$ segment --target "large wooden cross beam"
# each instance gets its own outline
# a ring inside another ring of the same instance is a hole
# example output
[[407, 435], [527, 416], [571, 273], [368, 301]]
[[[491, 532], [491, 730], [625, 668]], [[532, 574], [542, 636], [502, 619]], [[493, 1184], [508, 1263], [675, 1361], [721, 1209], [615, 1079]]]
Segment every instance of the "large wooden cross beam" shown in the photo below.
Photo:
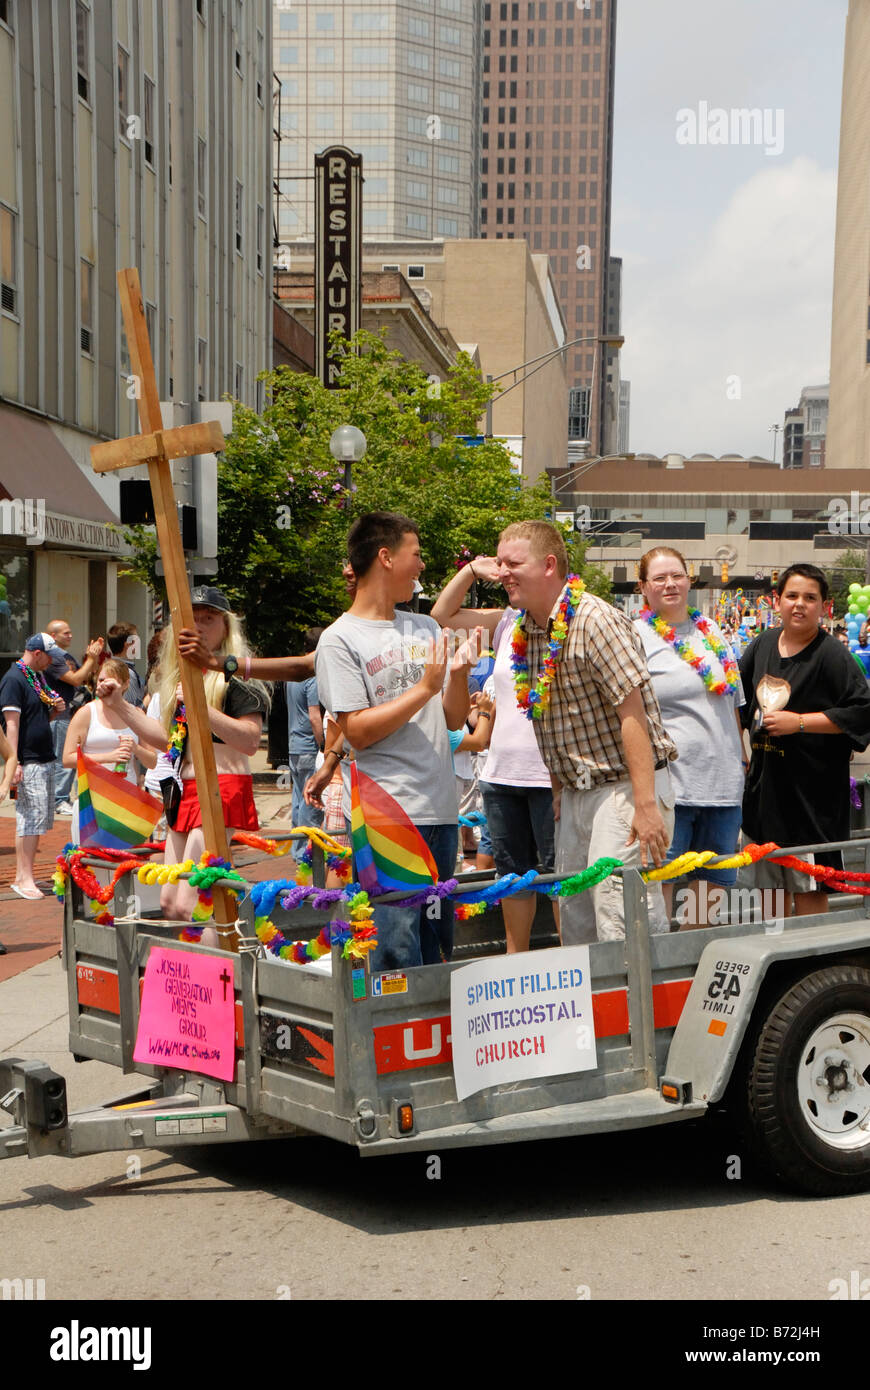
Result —
[[[138, 271], [134, 268], [118, 272], [119, 293], [132, 371], [139, 385], [138, 408], [143, 434], [92, 446], [91, 452], [94, 471], [109, 472], [147, 463], [154, 506], [158, 544], [163, 564], [170, 611], [176, 645], [181, 629], [195, 626], [169, 463], [169, 459], [223, 450], [225, 436], [217, 422], [195, 424], [164, 431]], [[180, 658], [181, 679], [189, 733], [189, 743], [201, 809], [206, 850], [227, 859], [228, 846], [201, 669]], [[214, 914], [221, 945], [226, 949], [237, 950], [236, 935], [230, 928], [237, 915], [226, 891], [214, 888]]]

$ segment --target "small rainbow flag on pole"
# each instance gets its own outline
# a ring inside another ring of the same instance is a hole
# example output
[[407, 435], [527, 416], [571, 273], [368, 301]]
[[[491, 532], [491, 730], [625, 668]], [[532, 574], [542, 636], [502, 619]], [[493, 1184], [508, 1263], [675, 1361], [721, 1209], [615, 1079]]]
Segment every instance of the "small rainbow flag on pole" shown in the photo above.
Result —
[[79, 844], [122, 849], [140, 845], [148, 839], [163, 811], [162, 803], [130, 782], [127, 778], [86, 757], [79, 746], [77, 756], [78, 784]]
[[402, 889], [419, 890], [438, 881], [437, 867], [431, 852], [419, 832], [396, 801], [372, 779], [358, 770], [356, 762], [351, 761], [351, 836], [356, 875], [362, 888], [368, 893], [393, 891]]

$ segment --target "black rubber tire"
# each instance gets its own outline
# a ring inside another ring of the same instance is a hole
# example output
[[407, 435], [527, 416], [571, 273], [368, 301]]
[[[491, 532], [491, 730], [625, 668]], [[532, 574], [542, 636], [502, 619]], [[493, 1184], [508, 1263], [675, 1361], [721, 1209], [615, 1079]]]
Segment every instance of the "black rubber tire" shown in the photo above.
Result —
[[851, 965], [834, 965], [817, 970], [791, 986], [772, 1007], [761, 1025], [748, 1059], [744, 1110], [753, 1150], [780, 1180], [791, 1187], [815, 1195], [841, 1195], [870, 1189], [870, 1134], [865, 1145], [844, 1151], [826, 1143], [814, 1132], [803, 1113], [798, 1096], [797, 1072], [807, 1040], [826, 1020], [844, 1012], [864, 1015], [870, 1029], [870, 970]]

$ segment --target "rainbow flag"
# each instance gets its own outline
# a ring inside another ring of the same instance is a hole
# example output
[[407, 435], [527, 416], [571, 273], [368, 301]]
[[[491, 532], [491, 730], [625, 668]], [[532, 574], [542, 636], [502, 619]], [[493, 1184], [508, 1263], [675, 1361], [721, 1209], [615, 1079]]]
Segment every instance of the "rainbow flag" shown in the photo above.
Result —
[[148, 839], [163, 811], [162, 803], [134, 785], [124, 776], [109, 770], [107, 766], [86, 758], [79, 745], [77, 757], [78, 783], [79, 844], [122, 849], [140, 845]]
[[351, 836], [356, 876], [362, 888], [370, 893], [407, 889], [420, 890], [438, 881], [437, 867], [431, 852], [419, 832], [396, 801], [369, 777], [358, 770], [356, 762], [351, 762]]

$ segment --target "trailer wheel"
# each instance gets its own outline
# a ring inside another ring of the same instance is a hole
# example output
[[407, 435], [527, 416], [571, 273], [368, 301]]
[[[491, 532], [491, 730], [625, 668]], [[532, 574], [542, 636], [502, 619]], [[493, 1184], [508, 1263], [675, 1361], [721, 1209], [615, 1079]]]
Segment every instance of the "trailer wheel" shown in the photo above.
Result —
[[776, 1175], [788, 1184], [816, 1195], [839, 1195], [870, 1188], [870, 970], [848, 965], [820, 969], [792, 986], [774, 1006], [760, 1028], [748, 1065], [746, 1107], [753, 1145]]

